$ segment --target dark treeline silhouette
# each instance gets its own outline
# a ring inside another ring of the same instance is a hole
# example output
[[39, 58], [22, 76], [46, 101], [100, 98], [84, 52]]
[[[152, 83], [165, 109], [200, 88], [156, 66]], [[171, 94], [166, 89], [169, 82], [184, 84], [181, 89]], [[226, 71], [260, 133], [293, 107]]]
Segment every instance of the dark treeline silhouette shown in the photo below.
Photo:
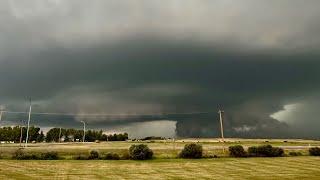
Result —
[[[46, 137], [42, 131], [41, 132], [39, 127], [30, 126], [29, 131], [29, 142], [35, 141], [40, 142], [46, 141], [47, 142], [66, 142], [83, 141], [83, 130], [71, 129], [67, 129], [61, 128], [61, 133], [59, 128], [53, 128], [48, 131]], [[0, 141], [9, 141], [20, 142], [20, 139], [25, 142], [27, 129], [26, 127], [14, 126], [16, 127], [4, 127], [0, 128]], [[128, 133], [118, 134], [109, 135], [103, 134], [102, 130], [99, 131], [95, 130], [87, 130], [85, 133], [85, 142], [104, 141], [124, 141], [128, 139]]]
[[60, 128], [53, 128], [49, 130], [46, 135], [46, 142], [59, 142], [59, 138], [64, 141], [67, 142], [71, 141], [76, 141], [76, 139], [82, 140], [83, 135], [83, 131], [82, 130], [70, 129], [65, 129], [61, 128], [61, 135], [60, 132]]
[[[83, 130], [71, 129], [67, 129], [61, 128], [61, 135], [60, 132], [60, 128], [52, 128], [47, 132], [46, 137], [46, 141], [49, 142], [59, 142], [59, 138], [62, 141], [67, 142], [82, 141], [83, 139]], [[102, 141], [124, 141], [128, 139], [128, 135], [127, 133], [119, 134], [108, 135], [104, 134], [102, 130], [87, 130], [85, 134], [85, 141], [87, 142]]]
[[[14, 127], [4, 127], [0, 128], [0, 141], [9, 141], [20, 142], [20, 137], [23, 142], [26, 138], [26, 136], [27, 128], [25, 127], [16, 126]], [[33, 141], [40, 142], [44, 141], [45, 137], [42, 131], [41, 132], [39, 127], [30, 126], [29, 130], [29, 134], [28, 141], [31, 142]], [[22, 134], [21, 132], [22, 129]]]

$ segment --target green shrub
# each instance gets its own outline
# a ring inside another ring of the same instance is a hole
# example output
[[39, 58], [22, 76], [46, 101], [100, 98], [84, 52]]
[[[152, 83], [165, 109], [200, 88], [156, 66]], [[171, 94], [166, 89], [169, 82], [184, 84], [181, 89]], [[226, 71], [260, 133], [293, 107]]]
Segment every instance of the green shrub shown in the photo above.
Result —
[[105, 160], [120, 160], [120, 156], [116, 153], [108, 153], [102, 158]]
[[189, 144], [187, 144], [185, 145], [183, 150], [179, 153], [179, 157], [182, 158], [188, 158], [195, 159], [202, 158], [203, 152], [202, 145], [197, 144], [193, 143]]
[[248, 156], [256, 157], [260, 156], [258, 154], [258, 147], [254, 146], [250, 147], [248, 149]]
[[294, 152], [289, 152], [289, 155], [292, 156], [302, 156], [302, 153], [301, 152], [297, 152], [293, 151]]
[[143, 144], [138, 144], [140, 145], [132, 145], [129, 149], [129, 154], [131, 159], [136, 160], [142, 160], [151, 159], [153, 155], [153, 151], [151, 149], [150, 150], [148, 146]]
[[92, 159], [99, 159], [99, 152], [96, 150], [91, 150], [89, 153], [89, 157], [87, 158]]
[[13, 154], [12, 159], [21, 159], [25, 154], [23, 150], [21, 149], [17, 149]]
[[309, 154], [312, 156], [320, 156], [320, 148], [318, 147], [311, 147], [313, 148], [309, 148]]
[[278, 147], [273, 147], [272, 150], [272, 154], [271, 152], [270, 156], [267, 157], [281, 157], [285, 155], [283, 154], [285, 154], [283, 149]]
[[15, 151], [12, 157], [12, 159], [23, 160], [35, 160], [40, 159], [40, 157], [34, 154], [28, 154], [21, 149], [19, 149]]
[[79, 155], [73, 156], [74, 161], [75, 160], [88, 160], [89, 159], [88, 156], [81, 154], [77, 154]]
[[258, 153], [258, 155], [269, 157], [272, 155], [273, 150], [271, 145], [261, 145], [263, 146], [259, 146], [257, 147]]
[[230, 156], [235, 157], [247, 157], [247, 154], [244, 149], [243, 146], [239, 145], [233, 145], [235, 146], [230, 146], [229, 148], [229, 152]]
[[53, 151], [49, 152], [46, 152], [41, 154], [40, 159], [45, 160], [58, 160], [59, 158], [58, 153]]
[[248, 148], [248, 152], [249, 156], [254, 157], [280, 157], [284, 155], [284, 151], [282, 148], [274, 147], [270, 146], [272, 145], [261, 145], [263, 146], [259, 146], [255, 147], [256, 146], [250, 147]]
[[48, 152], [42, 153], [39, 155], [30, 153], [26, 153], [23, 149], [19, 149], [15, 151], [12, 157], [13, 159], [22, 160], [55, 160], [59, 159], [58, 153], [56, 152]]
[[27, 155], [23, 156], [21, 160], [38, 160], [41, 158], [35, 154], [25, 154]]
[[123, 152], [120, 159], [125, 160], [126, 160], [130, 159], [130, 156], [128, 152], [124, 152], [124, 154]]

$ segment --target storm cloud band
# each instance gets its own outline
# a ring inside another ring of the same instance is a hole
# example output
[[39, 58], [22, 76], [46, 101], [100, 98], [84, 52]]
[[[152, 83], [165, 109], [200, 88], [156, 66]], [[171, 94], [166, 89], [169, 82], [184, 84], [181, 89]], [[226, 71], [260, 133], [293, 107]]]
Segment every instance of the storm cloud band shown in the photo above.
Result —
[[[26, 109], [26, 99], [32, 96], [35, 112], [43, 112], [121, 114], [150, 114], [196, 112], [209, 112], [205, 114], [160, 117], [110, 118], [102, 118], [88, 119], [93, 127], [114, 126], [118, 124], [159, 120], [169, 120], [176, 121], [177, 136], [218, 136], [217, 111], [219, 105], [225, 108], [226, 134], [235, 137], [297, 137], [318, 138], [317, 130], [305, 131], [309, 127], [320, 123], [314, 117], [319, 113], [314, 108], [319, 95], [320, 81], [320, 50], [318, 1], [259, 1], [164, 1], [92, 1], [34, 1], [26, 4], [18, 1], [2, 1], [0, 8], [1, 17], [0, 46], [0, 103], [13, 112]], [[274, 119], [274, 113], [282, 110], [284, 105], [300, 103], [300, 108], [307, 107], [315, 110], [302, 111], [291, 117], [294, 121]], [[42, 126], [64, 125], [68, 126], [78, 121], [78, 117], [35, 117]], [[8, 117], [7, 121], [19, 122], [22, 117]], [[301, 125], [300, 121], [307, 121], [306, 126]]]

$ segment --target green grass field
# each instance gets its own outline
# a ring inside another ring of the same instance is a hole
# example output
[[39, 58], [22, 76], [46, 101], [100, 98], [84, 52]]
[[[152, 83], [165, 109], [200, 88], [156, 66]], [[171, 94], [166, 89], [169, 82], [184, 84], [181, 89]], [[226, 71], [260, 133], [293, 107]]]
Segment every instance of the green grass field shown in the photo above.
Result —
[[28, 161], [6, 160], [0, 160], [0, 179], [319, 179], [320, 175], [320, 158], [305, 156], [300, 157], [264, 158], [229, 158], [207, 159], [196, 160], [168, 159], [141, 161], [123, 160], [118, 161], [88, 160], [77, 160], [38, 161], [36, 160]]
[[[43, 143], [31, 144], [23, 150], [32, 153], [38, 153], [50, 151], [56, 151], [63, 160], [54, 160], [50, 161], [38, 160], [11, 160], [12, 154], [19, 148], [19, 144], [0, 144], [0, 150], [2, 160], [0, 160], [0, 179], [152, 179], [259, 179], [320, 179], [320, 157], [307, 156], [309, 147], [314, 146], [320, 146], [320, 142], [311, 140], [296, 140], [266, 139], [227, 139], [226, 143], [219, 142], [218, 139], [182, 139], [174, 142], [172, 140], [164, 141], [138, 142], [112, 142], [90, 143]], [[235, 145], [240, 144], [246, 148], [255, 145], [271, 144], [271, 145], [284, 148], [287, 153], [291, 151], [300, 151], [305, 156], [293, 157], [265, 158], [230, 158], [227, 151], [223, 152], [223, 146], [226, 150], [230, 145]], [[122, 160], [72, 160], [74, 155], [87, 154], [91, 150], [96, 149], [102, 154], [109, 152], [114, 152], [120, 154], [125, 153], [132, 144], [137, 144], [140, 143], [145, 143], [154, 151], [155, 159], [146, 161]], [[203, 145], [204, 155], [217, 155], [221, 158], [211, 158], [195, 160], [185, 159], [176, 159], [177, 155], [185, 145], [191, 142], [196, 142]]]
[[[274, 139], [228, 139], [224, 144], [218, 141], [218, 139], [181, 139], [174, 142], [172, 140], [162, 141], [131, 142], [112, 142], [90, 143], [43, 143], [29, 144], [25, 151], [38, 153], [48, 151], [55, 151], [59, 153], [59, 155], [67, 159], [72, 159], [72, 156], [82, 154], [86, 154], [93, 149], [97, 150], [101, 153], [115, 152], [121, 154], [127, 151], [129, 147], [133, 144], [145, 143], [153, 150], [156, 158], [166, 159], [169, 158], [175, 158], [180, 151], [181, 151], [185, 144], [192, 142], [196, 142], [203, 145], [204, 155], [210, 155], [227, 156], [227, 152], [223, 153], [223, 146], [226, 150], [229, 146], [239, 144], [245, 147], [257, 145], [270, 144], [274, 146], [279, 146], [283, 148], [287, 151], [299, 151], [303, 153], [303, 154], [307, 154], [307, 149], [311, 146], [320, 146], [320, 141], [306, 140], [298, 140], [290, 139], [292, 140]], [[0, 144], [0, 155], [4, 158], [10, 158], [13, 152], [19, 148], [19, 144]]]

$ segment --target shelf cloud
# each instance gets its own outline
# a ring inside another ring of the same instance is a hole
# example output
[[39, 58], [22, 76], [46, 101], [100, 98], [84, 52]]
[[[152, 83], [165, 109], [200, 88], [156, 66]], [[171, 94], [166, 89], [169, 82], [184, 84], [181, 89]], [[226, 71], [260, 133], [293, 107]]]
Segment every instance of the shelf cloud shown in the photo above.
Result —
[[[142, 0], [138, 2], [129, 0], [85, 1], [33, 0], [26, 3], [12, 0], [0, 2], [0, 104], [10, 111], [25, 111], [28, 97], [33, 97], [34, 112], [55, 112], [75, 114], [74, 116], [34, 115], [33, 122], [43, 127], [64, 126], [72, 127], [84, 118], [92, 128], [100, 128], [165, 120], [174, 122], [176, 135], [186, 137], [206, 137], [219, 135], [217, 109], [222, 106], [225, 111], [226, 137], [292, 137], [319, 138], [315, 128], [319, 123], [316, 117], [320, 115], [316, 110], [320, 86], [320, 43], [319, 2], [315, 0], [304, 2], [298, 0], [272, 1], [187, 0], [165, 1]], [[24, 119], [24, 115], [15, 115], [5, 114], [4, 123], [18, 124]], [[296, 111], [288, 111], [286, 116], [273, 116], [278, 112], [284, 111], [291, 104], [299, 104]], [[104, 116], [84, 117], [80, 114], [120, 114], [123, 116]]]

